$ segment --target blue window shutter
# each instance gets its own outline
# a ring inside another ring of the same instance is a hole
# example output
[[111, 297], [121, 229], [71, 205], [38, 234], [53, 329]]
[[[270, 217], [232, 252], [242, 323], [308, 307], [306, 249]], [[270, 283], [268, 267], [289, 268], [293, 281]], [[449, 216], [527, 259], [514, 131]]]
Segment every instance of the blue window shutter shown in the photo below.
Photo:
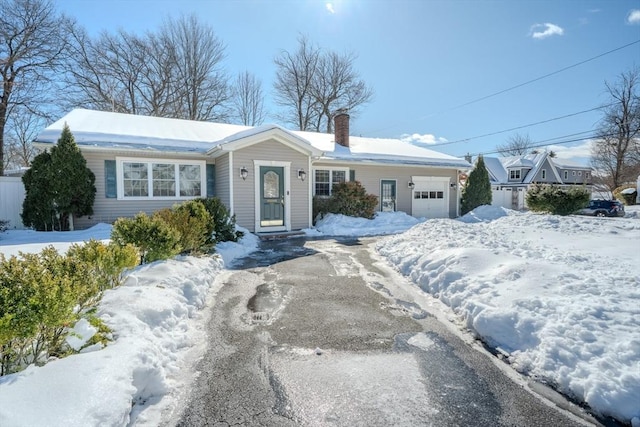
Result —
[[105, 198], [117, 198], [117, 185], [116, 164], [116, 160], [104, 160], [105, 180]]
[[206, 164], [206, 197], [215, 197], [215, 165], [211, 164]]
[[349, 169], [349, 180], [351, 181], [355, 181], [355, 170], [351, 169], [350, 171]]

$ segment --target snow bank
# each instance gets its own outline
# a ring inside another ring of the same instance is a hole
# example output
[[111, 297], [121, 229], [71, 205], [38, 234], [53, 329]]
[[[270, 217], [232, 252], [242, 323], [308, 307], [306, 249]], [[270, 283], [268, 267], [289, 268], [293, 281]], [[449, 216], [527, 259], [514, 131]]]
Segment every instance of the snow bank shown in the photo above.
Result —
[[[114, 332], [114, 341], [102, 350], [79, 354], [49, 363], [42, 367], [30, 367], [22, 372], [0, 378], [0, 426], [48, 425], [53, 426], [125, 425], [138, 417], [138, 421], [145, 421], [143, 410], [151, 404], [157, 404], [178, 382], [185, 353], [203, 338], [198, 311], [203, 305], [216, 275], [223, 268], [220, 257], [193, 258], [183, 257], [172, 260], [142, 266], [132, 272], [121, 287], [106, 292], [97, 313]], [[145, 420], [153, 425], [161, 421], [157, 420]]]
[[316, 225], [314, 229], [309, 229], [305, 230], [306, 234], [312, 236], [322, 235], [335, 236], [367, 236], [393, 234], [404, 231], [425, 220], [412, 217], [403, 212], [378, 212], [373, 219], [358, 218], [337, 214], [326, 214]]
[[491, 345], [509, 353], [509, 360], [518, 371], [552, 384], [565, 393], [589, 404], [595, 411], [627, 422], [640, 415], [640, 268], [638, 264], [638, 243], [640, 239], [640, 221], [632, 218], [596, 218], [573, 216], [564, 217], [511, 212], [498, 208], [482, 207], [459, 220], [432, 220], [414, 227], [403, 234], [385, 238], [378, 243], [377, 250], [422, 289], [444, 301], [457, 313], [464, 324]]

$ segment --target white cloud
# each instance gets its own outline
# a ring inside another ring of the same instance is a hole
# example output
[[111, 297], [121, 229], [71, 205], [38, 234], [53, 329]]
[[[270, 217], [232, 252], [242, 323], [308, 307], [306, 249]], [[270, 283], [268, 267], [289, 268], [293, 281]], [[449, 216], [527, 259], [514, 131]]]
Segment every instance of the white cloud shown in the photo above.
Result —
[[627, 17], [627, 23], [630, 24], [640, 24], [640, 9], [634, 9], [629, 12], [629, 13]]
[[559, 145], [550, 145], [545, 148], [548, 150], [554, 152], [559, 159], [572, 160], [582, 160], [590, 158], [591, 152], [592, 140], [585, 140], [581, 144], [573, 146]]
[[334, 14], [335, 14], [335, 10], [334, 9], [333, 4], [328, 2], [328, 3], [325, 4], [326, 9], [329, 13]]
[[555, 35], [564, 35], [564, 30], [560, 27], [554, 24], [550, 23], [545, 23], [543, 24], [535, 24], [531, 27], [530, 31], [531, 35], [534, 39], [543, 39]]
[[447, 142], [447, 139], [443, 138], [437, 138], [432, 134], [421, 134], [415, 133], [413, 134], [402, 134], [400, 139], [406, 142], [424, 144], [431, 145], [440, 143]]

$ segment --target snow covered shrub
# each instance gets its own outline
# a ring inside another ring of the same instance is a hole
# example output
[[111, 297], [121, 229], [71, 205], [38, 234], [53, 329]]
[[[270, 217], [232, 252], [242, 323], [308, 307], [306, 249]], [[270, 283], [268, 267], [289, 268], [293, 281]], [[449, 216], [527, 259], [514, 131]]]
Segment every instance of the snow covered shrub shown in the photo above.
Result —
[[635, 205], [636, 198], [637, 192], [636, 186], [632, 184], [627, 184], [617, 187], [613, 192], [613, 198], [622, 202], [626, 205]]
[[527, 205], [531, 211], [538, 212], [549, 213], [557, 215], [568, 215], [574, 213], [588, 204], [590, 197], [590, 192], [583, 187], [576, 187], [564, 188], [553, 185], [544, 185], [536, 184], [527, 191], [526, 198]]
[[159, 211], [154, 214], [160, 217], [176, 230], [180, 233], [179, 245], [182, 253], [194, 254], [201, 253], [207, 253], [213, 248], [214, 244], [212, 240], [213, 231], [213, 222], [209, 213], [201, 202], [195, 200], [191, 200], [183, 203], [174, 205], [172, 209], [164, 209]]
[[365, 189], [359, 181], [349, 181], [336, 184], [333, 186], [331, 195], [328, 200], [327, 207], [327, 211], [331, 213], [342, 214], [347, 216], [371, 219], [374, 217], [378, 201], [377, 195], [367, 194]]
[[221, 201], [221, 200], [215, 197], [210, 197], [208, 198], [200, 198], [195, 200], [203, 204], [211, 217], [213, 226], [212, 241], [213, 244], [220, 242], [227, 241], [237, 242], [243, 235], [241, 231], [236, 231], [236, 220], [235, 215], [230, 215], [229, 211]]
[[180, 244], [180, 233], [158, 215], [149, 216], [142, 211], [133, 218], [120, 218], [114, 223], [111, 235], [111, 240], [121, 247], [130, 244], [138, 249], [140, 256], [140, 261], [142, 264], [170, 258], [180, 253], [181, 249]]
[[80, 262], [86, 263], [92, 274], [97, 280], [99, 289], [101, 291], [119, 286], [122, 282], [124, 270], [134, 267], [138, 264], [139, 255], [134, 245], [128, 244], [121, 246], [114, 243], [105, 244], [96, 240], [92, 239], [84, 244], [74, 244], [68, 249], [67, 256]]
[[10, 221], [8, 220], [4, 220], [0, 219], [0, 233], [5, 232], [8, 228]]

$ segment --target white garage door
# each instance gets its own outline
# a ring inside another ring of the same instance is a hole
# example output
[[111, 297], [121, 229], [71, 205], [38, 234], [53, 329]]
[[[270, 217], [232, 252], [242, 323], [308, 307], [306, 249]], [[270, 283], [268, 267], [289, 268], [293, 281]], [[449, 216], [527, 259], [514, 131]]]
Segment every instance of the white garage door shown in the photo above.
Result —
[[437, 177], [412, 177], [412, 181], [414, 185], [412, 197], [412, 216], [416, 217], [437, 218], [449, 218], [449, 179]]

